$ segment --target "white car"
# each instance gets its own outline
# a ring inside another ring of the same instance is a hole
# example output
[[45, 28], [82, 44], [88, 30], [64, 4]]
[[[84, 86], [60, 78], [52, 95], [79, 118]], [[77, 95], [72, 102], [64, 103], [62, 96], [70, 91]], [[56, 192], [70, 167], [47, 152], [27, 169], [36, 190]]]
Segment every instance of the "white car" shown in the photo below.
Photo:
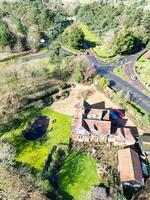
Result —
[[133, 80], [137, 80], [137, 76], [133, 75], [131, 75], [131, 79]]

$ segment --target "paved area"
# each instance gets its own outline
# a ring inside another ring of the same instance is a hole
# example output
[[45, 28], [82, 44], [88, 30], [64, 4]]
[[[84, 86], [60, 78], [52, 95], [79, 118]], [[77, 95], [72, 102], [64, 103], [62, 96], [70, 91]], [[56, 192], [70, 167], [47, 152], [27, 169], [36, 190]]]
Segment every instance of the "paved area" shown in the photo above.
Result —
[[[91, 52], [88, 56], [89, 60], [95, 65], [96, 73], [101, 75], [105, 77], [110, 81], [114, 88], [115, 88], [119, 91], [122, 91], [124, 95], [128, 95], [130, 93], [132, 97], [132, 101], [138, 105], [145, 110], [149, 112], [150, 112], [150, 97], [147, 96], [143, 94], [137, 85], [131, 82], [128, 83], [117, 76], [112, 72], [116, 65], [114, 64], [116, 63], [105, 64], [105, 65], [100, 62]], [[132, 62], [135, 61], [135, 60], [139, 54], [140, 53], [133, 55], [131, 55], [123, 59], [120, 64], [124, 65]]]
[[132, 74], [133, 75], [136, 76], [135, 71], [134, 73], [134, 69], [135, 61], [131, 61], [130, 63], [124, 65], [123, 67], [125, 74], [129, 79], [129, 83], [141, 91], [145, 90], [146, 89], [143, 85], [138, 79], [134, 80], [131, 79]]
[[[139, 83], [129, 82], [129, 83], [123, 80], [117, 76], [112, 72], [115, 67], [119, 65], [125, 65], [129, 63], [132, 63], [136, 59], [139, 54], [139, 53], [122, 58], [121, 60], [109, 63], [106, 63], [95, 57], [90, 50], [88, 50], [89, 54], [88, 56], [87, 54], [88, 59], [94, 64], [96, 71], [96, 73], [102, 75], [108, 79], [118, 91], [122, 91], [125, 95], [130, 94], [128, 93], [132, 94], [132, 101], [138, 105], [145, 110], [149, 112], [150, 112], [150, 97], [149, 97], [145, 95], [141, 92], [141, 88], [137, 87], [139, 86]], [[27, 62], [32, 60], [36, 60], [45, 58], [49, 56], [49, 52], [46, 52], [46, 53], [39, 55], [26, 57], [24, 61], [21, 62]]]

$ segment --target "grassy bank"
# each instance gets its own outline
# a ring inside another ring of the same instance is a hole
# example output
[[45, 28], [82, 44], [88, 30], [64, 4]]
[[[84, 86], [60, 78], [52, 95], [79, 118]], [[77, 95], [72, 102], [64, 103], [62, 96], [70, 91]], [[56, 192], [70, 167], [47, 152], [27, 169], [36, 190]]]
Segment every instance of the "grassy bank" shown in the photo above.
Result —
[[121, 79], [126, 80], [127, 80], [127, 76], [126, 78], [123, 68], [120, 66], [116, 67], [113, 71], [113, 73], [120, 77]]
[[149, 90], [150, 88], [150, 60], [145, 58], [143, 55], [136, 63], [136, 65], [135, 70], [138, 76], [138, 77], [143, 84], [149, 84]]
[[95, 35], [91, 30], [89, 30], [88, 26], [84, 24], [81, 22], [80, 21], [80, 26], [85, 36], [85, 39], [92, 51], [95, 56], [100, 58], [105, 61], [111, 61], [115, 59], [115, 57], [112, 52], [107, 50], [102, 46], [100, 44], [100, 38]]

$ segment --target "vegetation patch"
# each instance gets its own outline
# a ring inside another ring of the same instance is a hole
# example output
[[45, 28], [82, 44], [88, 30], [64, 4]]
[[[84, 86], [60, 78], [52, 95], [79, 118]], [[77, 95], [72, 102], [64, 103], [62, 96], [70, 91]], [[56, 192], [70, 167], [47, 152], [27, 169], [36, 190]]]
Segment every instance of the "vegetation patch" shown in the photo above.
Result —
[[95, 56], [99, 57], [104, 60], [107, 61], [115, 59], [115, 57], [113, 53], [111, 53], [113, 52], [109, 50], [109, 51], [104, 48], [101, 44], [100, 38], [90, 30], [88, 26], [81, 22], [80, 21], [80, 26], [85, 36], [85, 40], [90, 48], [91, 48], [92, 52], [96, 55]]
[[123, 67], [120, 66], [116, 67], [113, 71], [113, 73], [120, 77], [121, 79], [126, 80], [127, 80], [127, 79], [124, 72]]
[[89, 195], [90, 191], [92, 186], [95, 185], [99, 184], [99, 181], [96, 170], [96, 161], [86, 154], [84, 153], [74, 152], [70, 154], [65, 161], [65, 162], [61, 169], [59, 176], [59, 185], [61, 190], [64, 191], [73, 197], [73, 199], [80, 200], [86, 200]]
[[12, 142], [13, 144], [16, 148], [16, 156], [15, 158], [17, 162], [27, 164], [32, 168], [39, 170], [44, 166], [44, 163], [49, 153], [54, 145], [59, 144], [67, 144], [69, 143], [70, 129], [71, 117], [69, 116], [63, 115], [52, 110], [48, 108], [46, 108], [41, 111], [41, 115], [47, 116], [50, 120], [50, 122], [48, 126], [47, 133], [45, 136], [40, 139], [35, 141], [31, 141], [25, 140], [22, 136], [22, 131], [26, 129], [28, 125], [27, 123], [22, 125], [17, 129], [9, 132], [2, 136]]
[[104, 54], [105, 46], [108, 51], [110, 57], [111, 53], [109, 52], [114, 52], [111, 54], [129, 54], [135, 52], [148, 44], [149, 40], [149, 32], [148, 34], [149, 26], [149, 22], [148, 20], [149, 16], [149, 12], [144, 9], [144, 3], [142, 7], [140, 3], [128, 5], [119, 3], [115, 6], [109, 2], [105, 4], [101, 1], [102, 2], [96, 2], [92, 4], [80, 6], [78, 10], [78, 16], [81, 21], [89, 27], [92, 32], [96, 34], [101, 40], [101, 46], [104, 48], [101, 51], [101, 47], [96, 50], [98, 55], [100, 56]]
[[143, 84], [145, 84], [146, 87], [149, 88], [150, 91], [150, 60], [143, 57], [145, 56], [142, 56], [137, 62], [136, 65], [135, 69], [138, 76], [140, 80]]

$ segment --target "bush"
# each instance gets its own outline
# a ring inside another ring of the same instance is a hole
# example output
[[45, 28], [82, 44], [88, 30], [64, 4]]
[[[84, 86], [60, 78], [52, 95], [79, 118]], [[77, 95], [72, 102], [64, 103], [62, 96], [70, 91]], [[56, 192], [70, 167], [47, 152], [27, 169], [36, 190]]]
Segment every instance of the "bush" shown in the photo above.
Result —
[[9, 31], [5, 23], [1, 21], [0, 22], [0, 44], [1, 48], [3, 48], [7, 46], [7, 45], [11, 47], [13, 46], [16, 41], [16, 39], [14, 35]]
[[72, 26], [66, 29], [62, 35], [61, 39], [63, 44], [67, 46], [78, 50], [83, 48], [84, 38], [84, 34], [80, 28], [76, 25], [72, 25]]
[[81, 63], [80, 63], [78, 64], [77, 65], [75, 70], [74, 77], [75, 81], [79, 83], [80, 82], [84, 80], [83, 71], [83, 67]]
[[109, 84], [109, 83], [108, 79], [104, 78], [105, 77], [96, 76], [95, 80], [94, 81], [96, 85], [99, 90], [103, 90], [107, 88]]

